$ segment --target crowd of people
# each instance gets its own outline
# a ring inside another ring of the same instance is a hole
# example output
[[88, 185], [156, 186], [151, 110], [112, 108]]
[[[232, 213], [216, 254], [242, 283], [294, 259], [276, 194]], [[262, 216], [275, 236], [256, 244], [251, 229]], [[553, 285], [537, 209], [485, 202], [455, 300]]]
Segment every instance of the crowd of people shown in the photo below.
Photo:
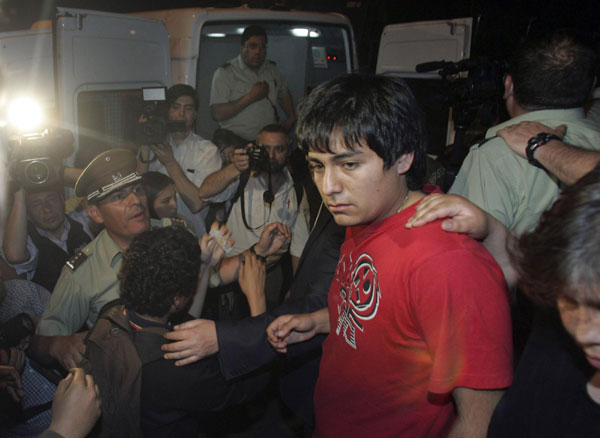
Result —
[[[198, 95], [192, 87], [178, 83], [167, 90], [168, 120], [183, 122], [159, 144], [141, 145], [137, 150], [107, 149], [82, 169], [71, 169], [64, 175], [77, 175], [73, 190], [81, 205], [65, 202], [63, 186], [24, 188], [14, 182], [5, 202], [9, 212], [3, 231], [0, 273], [0, 420], [7, 436], [81, 437], [86, 436], [224, 437], [228, 436], [403, 437], [587, 437], [600, 435], [600, 128], [598, 102], [593, 100], [599, 66], [598, 51], [573, 33], [561, 31], [528, 40], [514, 54], [504, 81], [504, 98], [510, 119], [488, 129], [484, 140], [471, 148], [448, 194], [425, 183], [427, 136], [423, 114], [409, 86], [399, 78], [349, 73], [319, 85], [296, 106], [276, 65], [266, 59], [267, 33], [254, 24], [242, 33], [240, 55], [215, 71], [209, 106], [220, 126], [211, 142], [195, 134]], [[311, 181], [289, 159], [296, 147], [304, 153]], [[316, 204], [309, 194], [315, 188], [321, 196]], [[287, 117], [280, 124], [278, 104]]]

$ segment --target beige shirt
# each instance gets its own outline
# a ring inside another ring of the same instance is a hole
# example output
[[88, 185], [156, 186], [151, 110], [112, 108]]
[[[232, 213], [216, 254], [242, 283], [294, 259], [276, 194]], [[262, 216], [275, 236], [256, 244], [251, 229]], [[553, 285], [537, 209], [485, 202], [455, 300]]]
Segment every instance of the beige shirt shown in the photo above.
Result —
[[534, 228], [537, 224], [542, 213], [551, 206], [560, 194], [560, 186], [558, 180], [544, 170], [529, 164], [527, 160], [519, 156], [508, 147], [502, 138], [496, 136], [496, 132], [505, 127], [525, 121], [537, 121], [553, 128], [562, 124], [567, 124], [565, 142], [587, 149], [600, 150], [600, 133], [592, 124], [585, 120], [582, 108], [561, 110], [541, 110], [527, 113], [489, 129], [486, 134], [486, 141], [472, 147], [461, 168], [449, 192], [463, 196], [499, 220], [517, 236]]
[[263, 81], [267, 82], [269, 86], [269, 92], [267, 97], [248, 106], [235, 116], [229, 119], [219, 122], [221, 127], [230, 130], [239, 136], [250, 141], [256, 140], [259, 131], [265, 126], [276, 122], [275, 111], [279, 99], [283, 98], [288, 91], [286, 83], [273, 61], [266, 60], [257, 73], [246, 66], [239, 54], [238, 56], [216, 70], [213, 76], [210, 100], [210, 105], [234, 101], [247, 94], [255, 83]]

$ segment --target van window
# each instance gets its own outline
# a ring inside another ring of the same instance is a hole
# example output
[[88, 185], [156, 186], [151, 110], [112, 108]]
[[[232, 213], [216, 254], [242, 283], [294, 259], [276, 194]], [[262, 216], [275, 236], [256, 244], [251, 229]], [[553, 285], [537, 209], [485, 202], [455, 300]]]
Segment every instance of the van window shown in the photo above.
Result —
[[77, 97], [77, 115], [79, 148], [75, 158], [75, 166], [80, 168], [84, 167], [97, 155], [109, 149], [116, 148], [135, 148], [135, 138], [137, 122], [142, 110], [142, 95], [140, 89], [130, 89], [128, 90], [108, 90], [80, 92]]
[[[239, 55], [241, 34], [248, 25], [257, 24], [263, 27], [267, 34], [267, 59], [275, 62], [286, 81], [294, 101], [294, 105], [320, 83], [344, 73], [351, 71], [353, 62], [351, 58], [350, 34], [347, 28], [337, 25], [293, 22], [229, 22], [209, 23], [203, 26], [200, 41], [196, 88], [198, 92], [200, 101], [197, 123], [197, 132], [205, 138], [211, 138], [218, 125], [210, 116], [209, 102], [213, 74], [217, 68]], [[280, 116], [283, 120], [286, 116], [281, 112]]]

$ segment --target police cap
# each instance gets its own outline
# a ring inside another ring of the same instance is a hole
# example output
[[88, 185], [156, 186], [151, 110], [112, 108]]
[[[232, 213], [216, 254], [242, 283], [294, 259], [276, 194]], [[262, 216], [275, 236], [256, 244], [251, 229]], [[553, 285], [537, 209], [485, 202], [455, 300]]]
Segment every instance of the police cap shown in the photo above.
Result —
[[127, 185], [129, 185], [141, 179], [140, 174], [136, 171], [137, 163], [136, 157], [131, 151], [123, 149], [113, 149], [104, 152], [95, 157], [82, 172], [77, 181], [75, 187], [75, 192], [76, 196], [81, 197], [85, 196], [88, 201], [97, 201], [105, 197], [109, 194]]

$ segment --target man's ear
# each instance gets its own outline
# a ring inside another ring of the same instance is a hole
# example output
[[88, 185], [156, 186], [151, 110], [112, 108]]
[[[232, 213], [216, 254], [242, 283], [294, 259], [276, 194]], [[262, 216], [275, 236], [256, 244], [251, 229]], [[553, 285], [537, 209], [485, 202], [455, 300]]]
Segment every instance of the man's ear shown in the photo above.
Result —
[[508, 98], [513, 96], [513, 89], [514, 87], [512, 77], [510, 74], [507, 74], [504, 80], [504, 92], [503, 99], [508, 99]]
[[414, 153], [411, 152], [403, 155], [398, 159], [396, 163], [397, 168], [397, 172], [400, 176], [401, 175], [405, 174], [411, 168], [414, 158]]
[[103, 224], [104, 220], [101, 212], [98, 206], [96, 205], [89, 205], [87, 208], [87, 212], [90, 218], [95, 222], [99, 224]]

